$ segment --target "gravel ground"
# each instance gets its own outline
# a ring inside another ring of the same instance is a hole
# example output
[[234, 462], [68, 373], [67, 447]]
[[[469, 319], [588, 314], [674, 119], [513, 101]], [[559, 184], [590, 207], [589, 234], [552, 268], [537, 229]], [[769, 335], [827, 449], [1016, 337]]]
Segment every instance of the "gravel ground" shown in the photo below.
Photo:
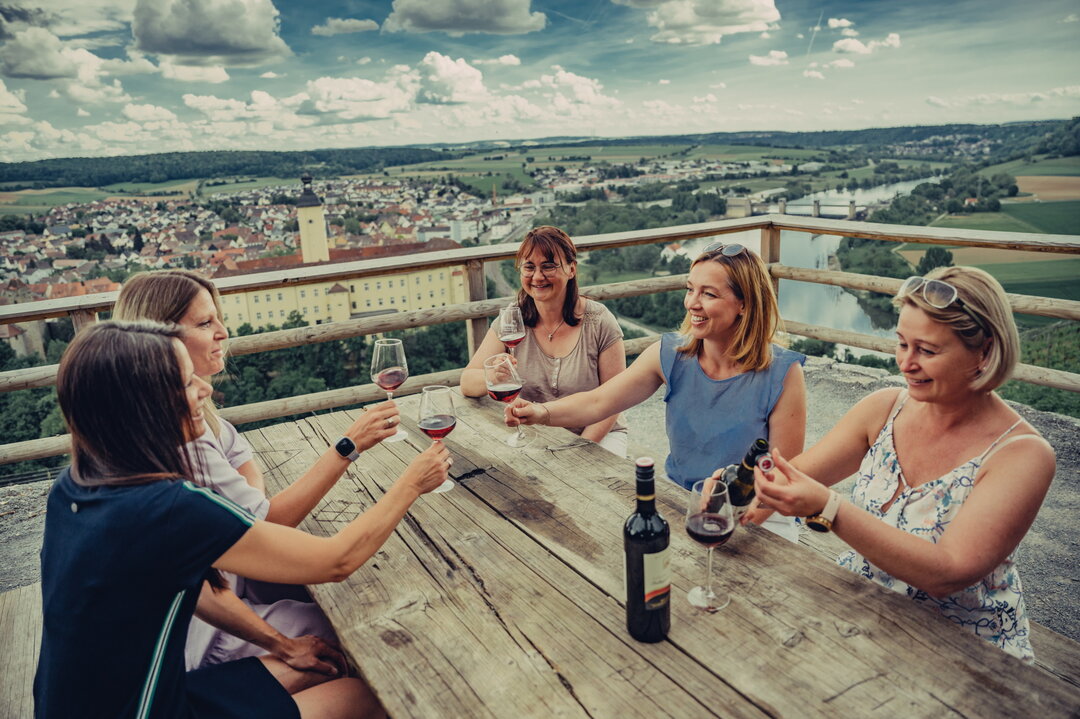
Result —
[[[1080, 510], [1080, 421], [1057, 414], [1036, 411], [1021, 405], [1015, 405], [1022, 415], [1043, 433], [1057, 452], [1057, 474], [1038, 517], [1016, 553], [1031, 616], [1045, 626], [1080, 641], [1080, 562], [1076, 562], [1080, 545], [1080, 527], [1075, 520]], [[39, 580], [38, 554], [42, 536], [48, 481], [0, 488], [0, 591], [27, 585]], [[818, 440], [859, 398], [874, 390], [901, 382], [884, 371], [842, 364], [812, 357], [805, 367], [809, 397], [808, 446]], [[648, 453], [661, 460], [667, 453], [661, 388], [651, 399], [627, 412], [632, 455]], [[850, 486], [849, 481], [840, 485], [841, 490]]]

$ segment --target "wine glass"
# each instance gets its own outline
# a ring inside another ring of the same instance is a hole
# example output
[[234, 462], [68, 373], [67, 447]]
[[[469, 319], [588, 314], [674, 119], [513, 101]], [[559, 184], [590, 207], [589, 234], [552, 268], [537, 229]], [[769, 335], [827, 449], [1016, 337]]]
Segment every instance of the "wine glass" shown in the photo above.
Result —
[[716, 594], [712, 588], [712, 569], [713, 549], [725, 543], [731, 536], [735, 527], [727, 486], [720, 478], [709, 478], [694, 483], [686, 514], [686, 531], [691, 538], [707, 547], [707, 568], [705, 585], [692, 588], [687, 595], [690, 604], [710, 613], [718, 611], [729, 605], [730, 597], [726, 594]]
[[[449, 387], [440, 385], [422, 387], [419, 408], [419, 428], [435, 442], [441, 441], [456, 427], [456, 414], [454, 409], [453, 394]], [[448, 491], [454, 487], [454, 482], [448, 478], [431, 493], [440, 493]]]
[[497, 323], [496, 330], [499, 340], [505, 345], [507, 353], [514, 355], [514, 349], [525, 337], [526, 329], [519, 305], [512, 304], [501, 309]]
[[[512, 356], [508, 354], [497, 354], [485, 360], [483, 367], [488, 393], [491, 398], [507, 403], [513, 402], [521, 391], [523, 384], [516, 370]], [[535, 430], [527, 430], [523, 425], [518, 425], [516, 432], [509, 435], [505, 440], [506, 445], [516, 448], [522, 448], [529, 444], [535, 434]]]
[[[408, 377], [408, 369], [403, 345], [401, 339], [379, 339], [375, 341], [371, 370], [371, 378], [374, 383], [386, 391], [388, 400], [393, 400], [393, 392], [405, 382]], [[391, 442], [404, 440], [409, 435], [399, 425], [396, 433], [383, 441]]]

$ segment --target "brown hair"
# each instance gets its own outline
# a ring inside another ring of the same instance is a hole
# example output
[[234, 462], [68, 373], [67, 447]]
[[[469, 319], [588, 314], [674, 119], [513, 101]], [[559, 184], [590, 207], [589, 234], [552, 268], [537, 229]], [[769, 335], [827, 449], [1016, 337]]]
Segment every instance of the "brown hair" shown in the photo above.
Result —
[[[565, 264], [576, 263], [576, 249], [570, 237], [561, 229], [551, 226], [539, 226], [529, 231], [520, 245], [516, 257], [515, 265], [519, 268], [526, 257], [538, 249], [548, 261], [557, 262], [561, 259], [565, 259]], [[562, 311], [563, 321], [569, 326], [576, 326], [580, 320], [576, 313], [579, 296], [576, 276], [568, 280]], [[518, 303], [521, 309], [524, 322], [529, 327], [535, 327], [539, 319], [539, 314], [532, 297], [522, 288], [518, 294]]]
[[925, 275], [925, 279], [943, 281], [954, 287], [965, 308], [981, 320], [982, 326], [955, 302], [941, 310], [929, 305], [918, 290], [893, 299], [893, 304], [898, 307], [909, 305], [922, 310], [933, 320], [950, 327], [965, 346], [972, 350], [983, 349], [984, 357], [981, 370], [974, 378], [970, 386], [975, 390], [992, 391], [1008, 380], [1019, 360], [1020, 341], [1009, 301], [1000, 283], [988, 273], [975, 267], [956, 266], [936, 268]]
[[[691, 269], [701, 262], [716, 261], [723, 265], [727, 271], [729, 288], [744, 305], [743, 311], [737, 319], [733, 339], [727, 350], [727, 355], [741, 366], [744, 371], [758, 371], [768, 367], [772, 360], [771, 343], [776, 341], [776, 331], [783, 329], [772, 281], [766, 266], [759, 256], [747, 249], [731, 256], [724, 255], [721, 248], [701, 255], [691, 264]], [[677, 349], [681, 354], [696, 356], [701, 352], [702, 344], [700, 340], [689, 336], [691, 314], [687, 313], [679, 331], [688, 337], [686, 343]]]
[[[196, 296], [204, 290], [210, 293], [219, 319], [223, 322], [219, 292], [212, 281], [196, 273], [181, 268], [134, 274], [124, 283], [113, 310], [113, 318], [120, 320], [134, 321], [147, 320], [166, 323], [178, 323], [187, 313]], [[220, 435], [220, 423], [212, 400], [209, 396], [203, 403], [204, 414], [207, 424], [215, 435]]]
[[[176, 351], [182, 331], [178, 326], [147, 322], [106, 321], [92, 324], [78, 333], [61, 358], [57, 376], [57, 398], [71, 435], [73, 481], [84, 486], [111, 486], [144, 484], [156, 481], [198, 480], [202, 469], [199, 457], [188, 452], [188, 438], [195, 433]], [[220, 573], [211, 568], [205, 577], [216, 591], [228, 586]]]

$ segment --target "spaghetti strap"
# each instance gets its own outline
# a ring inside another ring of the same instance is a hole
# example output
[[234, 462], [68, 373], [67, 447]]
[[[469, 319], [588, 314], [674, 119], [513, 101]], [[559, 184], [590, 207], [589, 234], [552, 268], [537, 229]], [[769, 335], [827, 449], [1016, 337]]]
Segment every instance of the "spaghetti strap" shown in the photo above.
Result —
[[[981, 458], [981, 463], [985, 463], [994, 454], [1015, 441], [1032, 438], [1040, 440], [1049, 446], [1049, 443], [1039, 434], [1035, 433], [1018, 435], [1002, 440], [1000, 439], [990, 446]], [[1015, 428], [1016, 424], [1014, 424], [1009, 431]]]
[[905, 403], [908, 396], [908, 392], [907, 389], [901, 389], [897, 396], [891, 409], [890, 410], [886, 424], [887, 425], [892, 423], [902, 407]]

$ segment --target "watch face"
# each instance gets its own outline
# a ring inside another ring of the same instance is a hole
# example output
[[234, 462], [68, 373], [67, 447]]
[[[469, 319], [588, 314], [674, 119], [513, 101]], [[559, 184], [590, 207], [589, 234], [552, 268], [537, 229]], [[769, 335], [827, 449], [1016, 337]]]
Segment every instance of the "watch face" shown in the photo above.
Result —
[[335, 450], [344, 458], [349, 459], [351, 454], [355, 451], [356, 447], [353, 441], [347, 437], [341, 437], [335, 445]]
[[817, 516], [808, 518], [805, 521], [805, 525], [810, 529], [817, 532], [824, 533], [831, 531], [831, 522], [821, 517]]

